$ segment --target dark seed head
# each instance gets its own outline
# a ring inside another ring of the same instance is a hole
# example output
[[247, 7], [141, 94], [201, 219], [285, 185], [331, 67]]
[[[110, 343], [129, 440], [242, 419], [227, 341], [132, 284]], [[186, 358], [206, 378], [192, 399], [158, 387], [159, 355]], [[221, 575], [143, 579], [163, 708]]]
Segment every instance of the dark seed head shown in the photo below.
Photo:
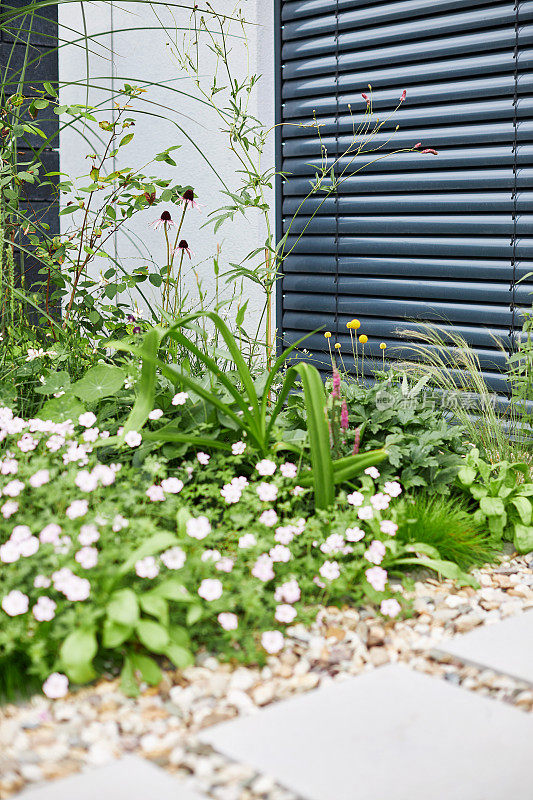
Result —
[[160, 218], [162, 221], [167, 222], [171, 221], [171, 215], [169, 211], [165, 210], [166, 211], [163, 211]]
[[183, 197], [186, 201], [193, 201], [194, 199], [194, 194], [193, 190], [189, 189], [184, 192]]
[[189, 246], [186, 240], [181, 240], [178, 245], [178, 248], [181, 249], [188, 249]]

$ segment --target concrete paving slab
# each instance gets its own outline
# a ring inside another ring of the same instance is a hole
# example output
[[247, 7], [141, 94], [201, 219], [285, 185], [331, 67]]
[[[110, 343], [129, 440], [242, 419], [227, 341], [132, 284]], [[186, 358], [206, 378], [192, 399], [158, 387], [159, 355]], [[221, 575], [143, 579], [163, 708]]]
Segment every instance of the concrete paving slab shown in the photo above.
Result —
[[470, 633], [455, 637], [434, 648], [434, 652], [448, 654], [468, 663], [483, 667], [515, 677], [533, 685], [533, 611], [527, 611], [500, 622], [480, 627]]
[[[20, 800], [202, 800], [201, 796], [192, 792], [178, 779], [142, 758], [135, 756], [127, 756], [105, 766], [84, 771], [64, 779], [53, 781], [20, 794]], [[204, 795], [203, 800], [208, 800]]]
[[518, 710], [401, 666], [391, 665], [271, 706], [255, 715], [221, 724], [202, 732], [200, 738], [231, 758], [250, 765], [309, 800], [483, 800], [500, 800], [507, 797], [525, 797], [532, 793], [533, 717]]

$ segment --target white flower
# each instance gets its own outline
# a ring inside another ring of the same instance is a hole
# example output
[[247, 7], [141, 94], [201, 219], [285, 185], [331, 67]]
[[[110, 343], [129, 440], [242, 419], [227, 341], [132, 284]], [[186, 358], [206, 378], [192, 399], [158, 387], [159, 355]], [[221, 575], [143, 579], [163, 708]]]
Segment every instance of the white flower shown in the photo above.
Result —
[[95, 442], [99, 437], [99, 430], [96, 426], [91, 428], [87, 429], [83, 432], [82, 437], [85, 442]]
[[172, 405], [176, 406], [185, 404], [189, 396], [187, 392], [180, 392], [176, 394], [175, 394], [172, 400]]
[[398, 529], [398, 525], [391, 521], [387, 520], [381, 522], [380, 528], [383, 533], [393, 536], [395, 535]]
[[221, 571], [228, 573], [232, 571], [234, 566], [234, 560], [228, 557], [224, 557], [219, 560], [216, 564], [216, 570]]
[[148, 418], [151, 420], [156, 420], [160, 419], [163, 415], [164, 412], [161, 409], [158, 408], [154, 409], [148, 414]]
[[253, 533], [248, 533], [243, 535], [239, 538], [238, 545], [239, 548], [244, 549], [255, 546], [257, 543], [256, 538]]
[[256, 561], [251, 571], [252, 575], [262, 581], [267, 582], [274, 578], [273, 566], [273, 562], [270, 556], [266, 554], [261, 554]]
[[267, 527], [271, 527], [275, 525], [278, 520], [278, 516], [275, 510], [271, 509], [263, 511], [258, 520]]
[[1, 510], [2, 515], [5, 519], [9, 519], [12, 515], [18, 511], [19, 506], [18, 502], [12, 500], [8, 500], [2, 505]]
[[323, 553], [328, 554], [332, 554], [337, 553], [342, 551], [345, 545], [344, 537], [341, 534], [335, 533], [327, 537], [327, 539], [320, 545], [320, 549]]
[[223, 590], [223, 586], [220, 580], [216, 579], [203, 579], [198, 590], [198, 595], [207, 601], [211, 601], [219, 599], [221, 597]]
[[138, 447], [141, 443], [142, 439], [142, 435], [138, 432], [132, 430], [125, 434], [124, 440], [127, 445], [132, 448]]
[[70, 549], [72, 544], [72, 539], [66, 535], [61, 537], [53, 543], [54, 549], [57, 554], [64, 554], [68, 553]]
[[89, 580], [73, 575], [66, 583], [62, 591], [70, 602], [77, 602], [85, 600], [89, 597], [90, 591], [90, 585]]
[[24, 487], [24, 483], [17, 479], [15, 479], [7, 483], [3, 490], [3, 494], [10, 497], [16, 497], [23, 491]]
[[347, 496], [347, 502], [351, 505], [357, 507], [361, 506], [364, 501], [364, 496], [360, 491], [355, 491]]
[[232, 444], [232, 454], [235, 455], [241, 455], [245, 452], [246, 448], [246, 443], [242, 441], [238, 441], [238, 442]]
[[64, 697], [68, 692], [69, 681], [66, 675], [57, 672], [51, 674], [43, 684], [42, 688], [45, 695], [50, 699], [56, 699]]
[[207, 516], [198, 516], [200, 517], [188, 519], [186, 523], [186, 530], [188, 535], [192, 538], [200, 540], [204, 539], [211, 531], [211, 526]]
[[29, 526], [25, 525], [17, 525], [13, 528], [10, 539], [15, 542], [20, 542], [31, 537], [31, 530]]
[[87, 513], [88, 509], [88, 501], [84, 499], [82, 500], [74, 500], [69, 506], [66, 510], [67, 517], [72, 520], [83, 516]]
[[261, 476], [268, 476], [273, 475], [276, 470], [276, 465], [272, 460], [264, 459], [256, 464], [256, 469]]
[[334, 561], [325, 561], [323, 565], [320, 567], [319, 572], [324, 579], [329, 580], [333, 580], [337, 579], [340, 575], [340, 568], [338, 562]]
[[34, 488], [38, 488], [44, 485], [50, 481], [50, 474], [48, 469], [40, 469], [29, 478], [29, 484]]
[[20, 556], [21, 556], [19, 547], [17, 543], [12, 541], [8, 541], [0, 546], [0, 561], [7, 564], [10, 563], [14, 563], [19, 560]]
[[152, 485], [147, 489], [145, 493], [148, 498], [153, 502], [159, 502], [165, 500], [165, 494], [163, 489], [161, 485]]
[[373, 511], [372, 506], [369, 505], [360, 507], [358, 510], [358, 517], [362, 520], [368, 520], [373, 518]]
[[148, 556], [136, 562], [135, 567], [136, 574], [141, 578], [154, 579], [159, 573], [159, 567], [154, 557], [152, 556]]
[[46, 445], [48, 449], [52, 452], [57, 452], [65, 443], [65, 437], [58, 434], [54, 434], [48, 439]]
[[281, 603], [283, 602], [293, 604], [300, 600], [301, 592], [298, 582], [294, 579], [292, 579], [284, 583], [277, 587], [275, 591], [275, 598], [276, 602]]
[[210, 459], [210, 455], [200, 451], [201, 452], [198, 452], [196, 457], [197, 457], [198, 462], [202, 465], [206, 465], [209, 463]]
[[161, 485], [164, 492], [171, 494], [178, 494], [182, 490], [184, 486], [183, 481], [175, 477], [170, 477], [162, 480]]
[[0, 461], [0, 474], [6, 475], [11, 474], [17, 474], [18, 470], [18, 463], [16, 459], [10, 458], [6, 458], [2, 461]]
[[51, 580], [43, 575], [37, 575], [34, 580], [33, 583], [34, 588], [48, 588], [51, 584]]
[[97, 420], [96, 416], [91, 412], [85, 412], [78, 417], [78, 421], [80, 425], [86, 428], [91, 428]]
[[235, 486], [238, 487], [242, 492], [247, 485], [248, 487], [248, 479], [244, 476], [237, 476], [239, 477], [234, 477], [230, 482], [232, 486]]
[[242, 489], [236, 484], [230, 483], [224, 485], [220, 492], [226, 503], [231, 504], [237, 503], [240, 499], [242, 494]]
[[384, 616], [388, 616], [392, 618], [396, 617], [401, 611], [401, 605], [397, 600], [393, 598], [389, 598], [382, 601], [380, 605], [380, 611]]
[[264, 483], [260, 483], [256, 488], [256, 490], [260, 500], [264, 502], [271, 502], [276, 500], [278, 492], [278, 488], [273, 484]]
[[236, 614], [229, 612], [221, 612], [217, 617], [219, 623], [224, 630], [229, 631], [237, 629], [238, 625], [238, 618]]
[[162, 562], [168, 569], [175, 570], [179, 570], [184, 566], [186, 559], [186, 554], [182, 549], [176, 546], [169, 549], [162, 553], [160, 557]]
[[40, 533], [39, 536], [41, 543], [56, 543], [61, 533], [61, 527], [55, 523], [50, 523], [43, 528]]
[[32, 607], [32, 612], [36, 620], [41, 622], [44, 621], [49, 621], [53, 619], [55, 615], [56, 603], [50, 598], [43, 596], [38, 598], [37, 604]]
[[97, 464], [93, 469], [91, 474], [104, 486], [110, 486], [115, 482], [116, 478], [115, 470], [111, 467], [106, 465], [101, 464]]
[[292, 605], [283, 604], [277, 606], [275, 614], [275, 619], [279, 622], [288, 624], [292, 622], [298, 614]]
[[75, 560], [85, 569], [90, 569], [97, 565], [98, 559], [98, 552], [96, 548], [87, 546], [81, 548], [75, 555]]
[[215, 549], [207, 549], [202, 553], [201, 558], [202, 562], [212, 561], [215, 563], [219, 561], [221, 557], [221, 555], [219, 551]]
[[378, 492], [370, 498], [370, 502], [375, 510], [383, 510], [387, 509], [391, 501], [391, 497], [387, 494], [381, 493], [383, 492]]
[[385, 546], [381, 541], [377, 540], [373, 540], [369, 548], [365, 551], [364, 556], [369, 562], [376, 564], [380, 564], [385, 556], [386, 550]]
[[2, 600], [1, 606], [5, 613], [12, 617], [26, 613], [28, 611], [29, 603], [29, 598], [25, 594], [18, 590], [12, 590]]
[[265, 631], [261, 637], [261, 643], [266, 652], [273, 654], [277, 653], [283, 648], [284, 642], [283, 634], [279, 631]]
[[402, 487], [400, 483], [396, 481], [389, 481], [384, 484], [384, 491], [392, 497], [398, 497], [402, 492]]
[[296, 497], [297, 497], [304, 493], [305, 492], [305, 488], [297, 485], [291, 490], [291, 494]]
[[19, 543], [19, 550], [22, 557], [29, 557], [33, 555], [38, 551], [40, 543], [38, 538], [34, 536], [30, 536]]
[[386, 570], [378, 566], [376, 566], [365, 570], [365, 575], [368, 581], [371, 585], [376, 591], [384, 591], [385, 587], [388, 577]]
[[95, 490], [98, 485], [98, 481], [95, 475], [90, 473], [86, 470], [82, 470], [78, 472], [75, 478], [75, 483], [78, 488], [82, 491], [87, 492], [91, 492]]
[[290, 544], [296, 534], [295, 526], [291, 525], [285, 526], [277, 526], [274, 539], [281, 544], [286, 545]]
[[25, 433], [17, 443], [17, 445], [22, 452], [26, 453], [36, 449], [39, 441], [28, 433]]
[[129, 522], [126, 518], [119, 514], [114, 517], [112, 527], [113, 532], [118, 532], [124, 528], [128, 526]]
[[364, 472], [375, 480], [379, 478], [380, 477], [380, 473], [375, 467], [371, 466], [372, 467], [366, 468]]
[[297, 467], [294, 463], [290, 462], [286, 462], [280, 466], [280, 471], [283, 477], [290, 479], [295, 478], [297, 474]]
[[345, 537], [347, 541], [352, 542], [356, 542], [360, 541], [364, 538], [365, 534], [363, 530], [358, 527], [352, 528], [347, 528], [345, 533]]
[[290, 550], [286, 545], [278, 544], [269, 550], [269, 555], [273, 562], [280, 562], [287, 563], [291, 559], [292, 555]]

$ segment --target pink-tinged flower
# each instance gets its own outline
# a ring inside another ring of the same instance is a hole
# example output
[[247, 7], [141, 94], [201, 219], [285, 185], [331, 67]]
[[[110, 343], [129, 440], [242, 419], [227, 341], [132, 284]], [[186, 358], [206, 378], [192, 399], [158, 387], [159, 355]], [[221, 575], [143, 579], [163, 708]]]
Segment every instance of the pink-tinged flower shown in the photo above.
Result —
[[246, 448], [246, 443], [242, 441], [238, 441], [238, 442], [232, 444], [232, 454], [236, 456], [241, 455], [245, 452]]
[[247, 486], [249, 482], [245, 476], [237, 476], [239, 477], [234, 477], [231, 481], [231, 485], [236, 486], [242, 491]]
[[88, 580], [75, 575], [74, 574], [64, 587], [63, 592], [68, 600], [72, 602], [79, 602], [88, 599], [90, 592], [90, 584]]
[[345, 545], [344, 537], [340, 534], [336, 533], [332, 533], [320, 546], [320, 550], [325, 554], [332, 554], [337, 553], [342, 551]]
[[161, 485], [164, 492], [172, 494], [177, 494], [183, 490], [184, 484], [181, 480], [175, 477], [170, 477], [162, 480]]
[[404, 89], [400, 97], [400, 103], [404, 102], [406, 98], [406, 94], [407, 94], [406, 90]]
[[349, 426], [348, 408], [345, 398], [342, 403], [341, 410], [341, 417], [340, 422], [342, 430], [347, 430]]
[[267, 582], [274, 579], [273, 562], [270, 556], [266, 554], [263, 554], [259, 556], [251, 570], [251, 574], [263, 582]]
[[373, 540], [371, 544], [364, 554], [365, 559], [372, 563], [377, 564], [381, 563], [386, 553], [386, 549], [384, 545], [381, 541], [377, 540]]
[[231, 504], [235, 504], [241, 499], [242, 491], [237, 484], [230, 483], [224, 485], [220, 492], [226, 503]]
[[381, 522], [380, 527], [381, 531], [386, 534], [392, 536], [396, 535], [398, 529], [398, 525], [391, 521], [386, 520]]
[[156, 420], [160, 419], [163, 415], [164, 412], [161, 409], [158, 408], [154, 409], [148, 414], [148, 418], [151, 420]]
[[66, 510], [66, 514], [68, 518], [72, 520], [83, 516], [87, 513], [88, 509], [88, 501], [84, 499], [80, 500], [74, 500], [69, 506]]
[[364, 538], [365, 534], [363, 530], [358, 527], [352, 528], [347, 528], [345, 532], [345, 537], [347, 541], [352, 542], [356, 542], [360, 541]]
[[153, 579], [159, 574], [160, 568], [153, 556], [148, 556], [135, 563], [135, 571], [138, 577], [142, 578]]
[[370, 100], [367, 94], [366, 93], [362, 93], [362, 97], [365, 101], [368, 107], [370, 104]]
[[425, 149], [420, 151], [422, 155], [423, 154], [429, 154], [438, 155], [438, 151], [432, 148], [427, 148]]
[[221, 612], [217, 617], [219, 623], [223, 629], [227, 631], [236, 630], [238, 627], [238, 618], [236, 614], [229, 612]]
[[8, 519], [14, 514], [18, 511], [19, 506], [18, 502], [12, 500], [8, 500], [2, 505], [1, 510], [2, 515], [4, 519]]
[[365, 574], [367, 580], [376, 591], [384, 591], [388, 578], [387, 571], [378, 566], [366, 569]]
[[53, 545], [55, 553], [60, 554], [64, 554], [68, 553], [70, 549], [72, 544], [72, 539], [66, 535], [59, 538]]
[[187, 241], [185, 239], [181, 239], [178, 244], [174, 251], [181, 251], [182, 257], [185, 252], [191, 260], [193, 252], [190, 248]]
[[150, 227], [153, 227], [156, 231], [162, 227], [168, 228], [176, 226], [172, 219], [169, 211], [165, 210], [161, 214], [159, 218], [150, 223]]
[[97, 420], [96, 416], [91, 412], [85, 412], [78, 417], [78, 421], [80, 425], [86, 428], [91, 428]]
[[291, 525], [285, 526], [279, 526], [276, 530], [275, 537], [274, 537], [276, 541], [283, 545], [288, 545], [293, 540], [296, 533], [295, 527]]
[[214, 549], [207, 549], [202, 553], [201, 557], [201, 561], [204, 562], [213, 561], [211, 562], [216, 563], [221, 559], [221, 554], [218, 550]]
[[34, 488], [38, 488], [46, 484], [50, 481], [50, 474], [48, 469], [40, 469], [29, 478], [29, 484]]
[[188, 519], [186, 523], [186, 530], [188, 535], [192, 538], [200, 540], [204, 539], [211, 531], [211, 526], [207, 516], [198, 516], [200, 517]]
[[115, 471], [112, 467], [105, 465], [101, 464], [97, 464], [93, 469], [91, 474], [104, 486], [109, 486], [113, 484], [116, 479], [116, 475]]
[[185, 204], [187, 208], [200, 210], [201, 206], [195, 199], [194, 191], [191, 189], [187, 189], [179, 199], [181, 201]]
[[284, 583], [277, 587], [275, 591], [275, 600], [279, 603], [288, 603], [292, 604], [298, 602], [301, 597], [301, 591], [298, 582], [294, 579], [292, 579]]
[[268, 459], [264, 459], [256, 464], [256, 469], [261, 476], [269, 476], [273, 475], [276, 470], [276, 464], [272, 461]]
[[29, 557], [35, 554], [39, 549], [40, 544], [38, 538], [34, 536], [30, 536], [19, 543], [19, 550], [22, 557]]
[[34, 580], [33, 584], [34, 588], [49, 588], [51, 584], [51, 580], [43, 575], [37, 575]]
[[188, 393], [186, 392], [180, 392], [176, 394], [175, 394], [171, 402], [174, 406], [184, 405], [189, 397]]
[[136, 431], [128, 431], [125, 436], [124, 440], [127, 445], [132, 448], [138, 447], [141, 443], [142, 439], [142, 435]]
[[333, 385], [331, 396], [333, 398], [338, 398], [340, 395], [340, 390], [341, 378], [340, 373], [335, 368], [333, 371], [333, 377], [332, 381]]
[[288, 479], [292, 479], [296, 477], [298, 471], [297, 467], [294, 463], [290, 462], [286, 462], [280, 466], [280, 471], [283, 477]]
[[14, 479], [7, 483], [3, 490], [3, 494], [10, 497], [17, 497], [23, 491], [24, 487], [24, 483], [18, 479]]
[[291, 494], [295, 497], [299, 496], [305, 492], [305, 488], [298, 485], [291, 490]]
[[119, 514], [114, 517], [112, 527], [113, 532], [118, 532], [129, 525], [129, 521], [121, 515]]
[[31, 537], [32, 533], [30, 527], [27, 525], [17, 525], [13, 528], [10, 539], [15, 543], [19, 543]]
[[357, 507], [361, 506], [364, 501], [364, 496], [360, 491], [355, 491], [347, 496], [347, 502], [351, 505]]
[[270, 654], [278, 653], [284, 647], [284, 639], [283, 634], [279, 631], [273, 630], [275, 631], [265, 631], [261, 637], [261, 643], [266, 652]]
[[325, 561], [319, 570], [320, 575], [325, 579], [331, 581], [339, 578], [340, 574], [340, 568], [338, 562], [334, 561]]
[[367, 468], [364, 472], [368, 475], [375, 480], [376, 480], [380, 477], [380, 473], [377, 469], [377, 468], [372, 466]]
[[21, 439], [17, 441], [17, 445], [22, 452], [26, 453], [36, 449], [39, 441], [28, 433], [24, 433]]
[[277, 606], [275, 613], [275, 618], [278, 622], [282, 623], [289, 624], [294, 620], [297, 615], [296, 611], [292, 605], [282, 604]]
[[48, 439], [46, 445], [48, 449], [52, 452], [57, 452], [65, 443], [65, 437], [61, 435], [54, 434]]
[[57, 603], [50, 598], [43, 596], [38, 598], [37, 604], [32, 607], [32, 612], [36, 620], [40, 622], [53, 620]]
[[223, 591], [223, 586], [220, 580], [216, 579], [203, 579], [198, 590], [198, 595], [209, 602], [219, 599], [222, 595]]
[[97, 565], [98, 559], [98, 550], [94, 547], [86, 546], [79, 550], [75, 555], [75, 560], [85, 569], [90, 569]]
[[55, 672], [50, 675], [43, 684], [42, 688], [45, 695], [50, 699], [58, 699], [64, 697], [68, 692], [69, 681], [66, 675]]
[[255, 546], [257, 543], [256, 537], [252, 533], [248, 533], [243, 535], [239, 538], [238, 545], [239, 549], [246, 549]]
[[317, 576], [314, 576], [313, 579], [313, 583], [315, 583], [318, 587], [323, 589], [326, 588], [326, 584]]
[[264, 502], [272, 502], [276, 500], [278, 492], [278, 488], [273, 484], [262, 483], [255, 487], [260, 500]]
[[398, 497], [402, 492], [402, 487], [400, 483], [396, 481], [390, 481], [385, 483], [384, 488], [385, 492], [392, 497]]
[[197, 459], [200, 464], [205, 466], [209, 463], [210, 459], [210, 455], [201, 451], [197, 453]]
[[354, 439], [354, 444], [352, 454], [356, 456], [359, 452], [360, 444], [360, 430], [358, 427], [355, 432]]
[[4, 458], [0, 463], [0, 474], [5, 475], [13, 474], [17, 474], [18, 470], [18, 463], [16, 459], [10, 458]]
[[268, 527], [273, 527], [278, 520], [278, 515], [274, 509], [270, 509], [263, 511], [259, 518], [259, 522], [263, 524]]
[[162, 486], [158, 485], [152, 485], [147, 489], [145, 493], [148, 498], [153, 502], [160, 502], [165, 500], [165, 494]]
[[269, 550], [269, 555], [271, 559], [274, 563], [278, 562], [287, 563], [291, 559], [292, 555], [290, 550], [286, 545], [278, 544]]
[[14, 563], [19, 560], [21, 555], [19, 547], [17, 543], [13, 541], [8, 541], [0, 546], [0, 562], [7, 564]]
[[223, 572], [228, 573], [232, 571], [234, 566], [234, 560], [228, 557], [222, 557], [216, 564], [216, 569]]
[[176, 546], [169, 549], [162, 553], [160, 557], [162, 562], [168, 569], [175, 570], [179, 570], [184, 566], [186, 559], [186, 554], [182, 549]]
[[364, 520], [369, 520], [373, 518], [373, 511], [372, 506], [366, 505], [358, 509], [358, 515], [359, 519]]
[[12, 617], [26, 613], [28, 611], [29, 603], [29, 598], [25, 594], [18, 590], [12, 590], [2, 600], [1, 606], [5, 613]]
[[78, 488], [82, 491], [87, 492], [91, 492], [95, 490], [98, 486], [98, 482], [97, 478], [86, 470], [82, 470], [78, 472], [75, 478], [75, 483]]
[[387, 494], [381, 493], [383, 492], [378, 492], [370, 498], [370, 502], [375, 510], [383, 510], [387, 509], [391, 501], [391, 497]]
[[397, 600], [393, 598], [389, 598], [382, 601], [380, 605], [380, 611], [384, 616], [388, 616], [392, 618], [396, 617], [401, 611], [401, 605]]
[[55, 544], [61, 534], [61, 527], [55, 523], [50, 523], [44, 527], [41, 531], [39, 535], [40, 542], [44, 544], [48, 543]]

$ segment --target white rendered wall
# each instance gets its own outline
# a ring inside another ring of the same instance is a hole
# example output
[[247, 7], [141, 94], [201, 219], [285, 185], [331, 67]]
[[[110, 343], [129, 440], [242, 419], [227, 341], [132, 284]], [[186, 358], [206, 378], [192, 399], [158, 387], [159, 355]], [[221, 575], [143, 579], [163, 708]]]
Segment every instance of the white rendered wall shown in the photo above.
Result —
[[[221, 272], [265, 242], [264, 222], [254, 212], [245, 220], [240, 214], [234, 223], [228, 222], [214, 235], [211, 228], [201, 228], [210, 212], [225, 203], [221, 183], [201, 154], [206, 154], [231, 189], [239, 188], [238, 161], [228, 152], [226, 136], [219, 131], [219, 122], [214, 113], [185, 95], [172, 92], [171, 88], [195, 94], [195, 88], [179, 67], [168, 44], [172, 27], [189, 27], [190, 12], [162, 5], [152, 6], [148, 2], [84, 3], [85, 23], [90, 33], [105, 33], [91, 44], [90, 62], [91, 84], [89, 102], [94, 105], [102, 100], [102, 91], [95, 87], [118, 88], [126, 81], [140, 85], [152, 82], [164, 83], [165, 87], [149, 87], [139, 108], [152, 108], [159, 118], [136, 113], [135, 139], [123, 150], [120, 166], [142, 167], [155, 153], [178, 143], [182, 147], [173, 154], [178, 166], [173, 168], [159, 162], [146, 169], [147, 173], [171, 177], [183, 185], [192, 184], [202, 206], [202, 213], [188, 213], [182, 234], [194, 251], [193, 265], [207, 288], [214, 289], [212, 258], [220, 245]], [[262, 75], [249, 109], [269, 128], [274, 124], [274, 55], [273, 0], [242, 0], [241, 6], [248, 24], [248, 53], [238, 40], [233, 41], [231, 60], [237, 77], [248, 72]], [[149, 256], [161, 267], [166, 263], [164, 240], [161, 231], [155, 231], [148, 225], [164, 208], [160, 205], [157, 210], [146, 208], [131, 222], [129, 235], [118, 234], [115, 245], [117, 257], [128, 269], [138, 264], [146, 264]], [[86, 53], [83, 46], [70, 44], [60, 49], [60, 80], [79, 81], [81, 85], [63, 89], [61, 103], [85, 102]], [[62, 134], [60, 145], [61, 169], [73, 177], [85, 173], [89, 163], [85, 157], [89, 149], [79, 133], [69, 130]], [[84, 29], [79, 3], [60, 4], [60, 37], [71, 42], [78, 37], [74, 32]], [[249, 281], [245, 286], [251, 330], [264, 303], [263, 291]], [[237, 0], [212, 0], [212, 5], [219, 14], [232, 14]], [[273, 131], [262, 164], [263, 170], [274, 163]], [[205, 57], [201, 70], [210, 77], [213, 64]], [[187, 285], [194, 296], [195, 278], [190, 274]], [[156, 298], [157, 292], [145, 282], [142, 288]], [[197, 146], [190, 143], [176, 125], [181, 125]], [[169, 31], [160, 28], [154, 9]], [[168, 209], [175, 218], [178, 210], [168, 205]], [[96, 276], [103, 265], [99, 264], [91, 272]], [[172, 35], [181, 41], [182, 33], [174, 31]], [[62, 222], [65, 228], [70, 220], [67, 216]], [[124, 32], [124, 28], [144, 29]]]

